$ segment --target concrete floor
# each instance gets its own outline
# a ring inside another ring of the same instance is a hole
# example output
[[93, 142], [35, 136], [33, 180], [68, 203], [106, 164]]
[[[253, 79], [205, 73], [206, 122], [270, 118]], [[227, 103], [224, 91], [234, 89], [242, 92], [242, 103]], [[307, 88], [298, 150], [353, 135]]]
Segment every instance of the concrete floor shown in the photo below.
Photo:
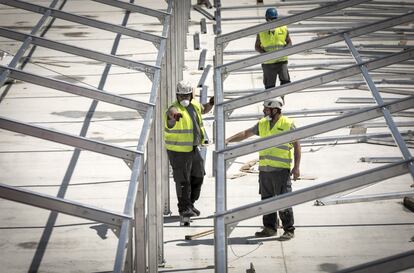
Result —
[[[246, 272], [252, 262], [257, 273], [270, 272], [302, 273], [332, 272], [362, 263], [414, 249], [414, 214], [404, 207], [401, 199], [387, 200], [326, 206], [315, 206], [310, 202], [295, 207], [296, 236], [292, 241], [280, 242], [274, 238], [256, 239], [253, 235], [261, 226], [261, 217], [240, 222], [229, 238], [228, 260], [229, 272]], [[107, 272], [112, 270], [117, 242], [116, 235], [104, 225], [0, 199], [0, 272]], [[0, 129], [0, 182], [116, 211], [122, 211], [131, 170], [121, 160], [82, 150], [78, 158], [71, 147], [66, 146], [6, 131]], [[207, 147], [206, 176], [201, 197], [197, 204], [203, 215], [194, 219], [190, 227], [179, 227], [175, 193], [171, 191], [171, 216], [165, 216], [164, 241], [165, 267], [159, 268], [159, 272], [214, 272], [214, 243], [212, 234], [192, 241], [185, 241], [184, 236], [212, 230], [214, 221], [208, 217], [214, 214], [215, 190], [211, 159], [214, 144]], [[0, 116], [6, 117], [79, 135], [85, 115], [92, 101], [18, 81], [7, 93], [1, 88]], [[382, 164], [360, 162], [360, 157], [396, 157], [402, 155], [396, 147], [363, 143], [343, 145], [303, 146], [301, 172], [304, 179], [294, 182], [293, 191], [373, 168]], [[49, 50], [38, 48], [27, 71], [80, 84], [97, 86], [105, 64]], [[130, 148], [135, 148], [142, 121], [137, 113], [100, 102], [88, 130], [87, 137]], [[94, 49], [109, 53], [114, 34], [58, 20], [46, 38], [85, 47], [93, 44]], [[242, 164], [256, 158], [257, 154], [237, 158], [228, 172], [228, 208], [259, 201], [257, 172], [242, 173], [238, 170]], [[371, 97], [366, 91], [339, 88], [328, 92], [310, 92], [291, 94], [286, 97], [286, 111], [335, 107], [362, 106], [359, 104], [336, 104], [338, 97]], [[146, 100], [151, 82], [141, 73], [131, 74], [130, 70], [113, 68], [104, 89], [136, 99]], [[228, 20], [245, 16], [262, 17], [266, 8], [260, 6], [253, 9], [226, 9], [222, 11], [222, 31], [226, 33], [264, 22], [264, 19]], [[202, 72], [197, 69], [200, 50], [193, 50], [193, 34], [200, 31], [199, 21], [203, 16], [192, 9], [186, 56], [184, 78], [196, 84]], [[87, 6], [81, 1], [69, 1], [64, 10], [119, 24], [123, 13], [104, 5], [89, 2]], [[0, 5], [0, 26], [28, 33], [39, 16]], [[149, 43], [123, 38], [118, 53], [134, 60], [152, 62], [156, 55], [156, 48]], [[250, 88], [262, 88], [262, 76], [260, 70], [255, 72], [233, 73], [225, 82], [225, 90], [246, 90]], [[352, 195], [409, 191], [413, 180], [409, 174], [373, 185]], [[350, 56], [333, 56], [315, 51], [290, 57], [290, 65], [338, 60], [351, 61]], [[154, 18], [133, 15], [128, 26], [158, 34], [161, 30]], [[213, 21], [207, 20], [208, 34], [201, 34], [201, 48], [208, 48], [207, 63], [211, 64], [214, 53]], [[226, 51], [252, 51], [255, 37], [247, 37], [229, 44]], [[300, 26], [289, 26], [293, 42], [298, 43], [316, 37], [314, 32], [302, 33]], [[255, 124], [254, 120], [227, 123], [226, 131], [228, 136]], [[292, 69], [292, 82], [330, 70]], [[20, 44], [0, 37], [0, 49], [14, 54]], [[308, 9], [316, 6], [281, 6], [277, 8], [282, 17], [297, 11]], [[326, 116], [295, 118], [298, 127], [330, 118]], [[165, 8], [165, 2], [141, 0], [138, 4], [154, 8]], [[253, 5], [255, 1], [225, 0], [222, 6]], [[257, 103], [234, 113], [261, 113], [262, 107]], [[225, 55], [225, 62], [244, 58], [255, 53]], [[207, 114], [206, 121], [207, 132], [212, 136], [212, 114]], [[344, 128], [324, 135], [349, 135], [350, 129]], [[211, 71], [206, 82], [209, 87], [209, 96], [214, 95]], [[372, 128], [368, 132], [388, 132], [388, 128]], [[396, 117], [396, 121], [414, 121], [408, 117]], [[396, 98], [400, 96], [384, 93], [384, 97]], [[47, 6], [50, 1], [32, 1]], [[402, 131], [414, 128], [400, 127]], [[385, 42], [395, 44], [399, 41]], [[351, 24], [361, 23], [357, 20]]]

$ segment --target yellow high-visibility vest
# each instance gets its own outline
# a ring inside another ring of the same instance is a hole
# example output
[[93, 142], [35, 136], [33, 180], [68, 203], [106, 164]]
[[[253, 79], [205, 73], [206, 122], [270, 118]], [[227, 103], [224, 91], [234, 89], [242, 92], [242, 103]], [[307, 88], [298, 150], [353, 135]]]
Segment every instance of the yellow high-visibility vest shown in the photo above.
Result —
[[[269, 52], [278, 50], [283, 48], [286, 44], [286, 39], [288, 31], [287, 26], [281, 26], [276, 28], [275, 27], [274, 31], [268, 31], [260, 32], [259, 35], [261, 45], [266, 52]], [[288, 60], [288, 56], [285, 56], [280, 58], [271, 60], [264, 62], [266, 64], [281, 62], [286, 61]]]
[[[182, 118], [175, 123], [174, 127], [168, 129], [167, 120], [168, 120], [167, 113], [164, 114], [164, 139], [167, 150], [179, 152], [191, 152], [193, 149], [194, 134], [193, 133], [193, 123], [189, 113], [186, 108], [181, 105], [177, 100], [172, 105], [182, 114]], [[201, 113], [201, 105], [195, 100], [191, 100], [191, 103], [196, 112], [198, 119], [200, 123], [201, 143], [204, 143], [204, 139], [205, 133], [202, 120]]]
[[[292, 164], [293, 158], [293, 145], [290, 143], [286, 144], [283, 144], [279, 146], [266, 149], [259, 152], [259, 167], [265, 167], [283, 168], [290, 169]], [[270, 122], [266, 118], [262, 118], [259, 122], [258, 128], [260, 137], [267, 137], [273, 135], [279, 134], [290, 130], [294, 121], [284, 116], [281, 116], [273, 127], [274, 128], [270, 128]]]

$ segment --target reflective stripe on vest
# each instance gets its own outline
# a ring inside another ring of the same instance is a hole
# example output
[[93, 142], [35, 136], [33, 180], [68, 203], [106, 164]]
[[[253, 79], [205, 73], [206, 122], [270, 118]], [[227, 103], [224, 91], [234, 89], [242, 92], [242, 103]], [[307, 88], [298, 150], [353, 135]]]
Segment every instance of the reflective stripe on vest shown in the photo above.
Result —
[[[286, 26], [282, 26], [274, 29], [274, 31], [267, 31], [259, 33], [259, 36], [261, 45], [266, 52], [270, 52], [282, 49], [286, 44], [287, 31], [287, 27]], [[281, 62], [286, 61], [288, 60], [288, 56], [285, 56], [280, 58], [271, 60], [264, 62], [266, 64]]]
[[[283, 144], [279, 146], [266, 149], [259, 152], [259, 167], [282, 168], [290, 169], [293, 159], [293, 155], [292, 151], [293, 145], [291, 144]], [[291, 129], [293, 121], [287, 117], [281, 116], [271, 130], [270, 127], [270, 122], [266, 118], [262, 118], [259, 122], [259, 137], [266, 137], [274, 135], [288, 131]]]
[[[191, 117], [186, 108], [180, 105], [178, 101], [176, 101], [170, 106], [175, 106], [182, 115], [181, 119], [175, 123], [174, 127], [168, 128], [168, 121], [167, 113], [164, 114], [164, 140], [166, 145], [166, 149], [171, 151], [182, 152], [192, 152], [194, 143], [193, 124]], [[204, 137], [205, 133], [202, 121], [201, 112], [201, 105], [196, 101], [192, 99], [191, 103], [196, 113], [198, 121], [200, 122], [201, 139], [201, 143], [205, 142], [204, 141]]]

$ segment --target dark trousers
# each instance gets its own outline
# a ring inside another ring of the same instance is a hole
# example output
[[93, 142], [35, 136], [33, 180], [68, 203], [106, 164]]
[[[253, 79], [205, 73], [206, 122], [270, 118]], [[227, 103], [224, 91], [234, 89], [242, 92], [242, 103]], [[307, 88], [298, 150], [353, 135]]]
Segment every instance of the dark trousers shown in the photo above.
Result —
[[204, 166], [204, 162], [198, 148], [194, 147], [193, 151], [189, 152], [183, 152], [167, 151], [169, 159], [173, 172], [173, 177], [176, 184], [176, 191], [178, 202], [178, 208], [180, 213], [188, 209], [193, 207], [195, 201], [199, 199], [202, 184], [205, 173]]
[[[285, 62], [281, 62], [270, 64], [262, 64], [263, 76], [263, 83], [265, 87], [265, 89], [268, 89], [276, 86], [276, 82], [277, 76], [279, 77], [280, 85], [286, 84], [291, 82], [288, 70], [288, 63], [286, 60]], [[284, 100], [283, 96], [282, 97]]]
[[[278, 171], [267, 172], [259, 171], [259, 191], [261, 195], [262, 200], [286, 193], [290, 192], [292, 191], [290, 177], [290, 169], [282, 169]], [[293, 208], [288, 208], [283, 210], [279, 211], [279, 218], [281, 219], [283, 228], [286, 231], [295, 231], [294, 223]], [[277, 213], [272, 213], [263, 216], [263, 226], [276, 230], [278, 221], [277, 218]]]

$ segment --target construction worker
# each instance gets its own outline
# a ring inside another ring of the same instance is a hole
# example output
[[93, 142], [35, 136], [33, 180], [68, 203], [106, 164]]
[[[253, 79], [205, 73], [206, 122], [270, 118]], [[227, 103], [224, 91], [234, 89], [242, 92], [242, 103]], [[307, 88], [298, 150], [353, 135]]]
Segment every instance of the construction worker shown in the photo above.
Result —
[[[294, 180], [298, 179], [300, 172], [301, 147], [298, 141], [266, 149], [259, 152], [259, 191], [262, 200], [292, 191], [291, 186], [290, 175], [292, 175]], [[263, 112], [265, 116], [253, 127], [238, 133], [226, 139], [226, 143], [241, 141], [254, 135], [262, 137], [266, 137], [295, 129], [295, 126], [292, 120], [282, 115], [283, 99], [279, 98], [267, 100], [263, 103], [264, 108]], [[281, 220], [284, 231], [283, 235], [278, 240], [288, 240], [294, 237], [294, 219], [292, 207], [278, 212]], [[255, 233], [255, 237], [266, 237], [276, 235], [277, 225], [277, 213], [273, 213], [263, 216], [263, 230]]]
[[165, 114], [165, 122], [164, 139], [170, 163], [172, 167], [174, 180], [176, 184], [176, 190], [178, 202], [178, 208], [180, 216], [185, 217], [200, 216], [200, 211], [194, 207], [194, 203], [199, 198], [205, 172], [203, 159], [200, 153], [199, 146], [205, 143], [205, 132], [201, 115], [209, 112], [212, 108], [214, 104], [214, 97], [211, 97], [207, 104], [202, 105], [193, 99], [193, 88], [189, 83], [181, 81], [177, 84], [176, 95], [176, 99], [168, 109]]
[[[256, 38], [255, 46], [255, 50], [260, 53], [270, 52], [282, 49], [287, 46], [291, 46], [292, 42], [290, 38], [287, 26], [281, 26], [271, 30], [265, 31], [258, 34]], [[267, 61], [262, 64], [263, 76], [263, 82], [266, 90], [276, 86], [276, 79], [279, 75], [279, 80], [281, 85], [285, 84], [290, 83], [290, 78], [288, 70], [288, 57], [287, 56]], [[274, 8], [268, 8], [265, 15], [267, 23], [268, 22], [278, 19], [278, 11]], [[282, 97], [283, 101], [284, 99], [283, 95]]]

